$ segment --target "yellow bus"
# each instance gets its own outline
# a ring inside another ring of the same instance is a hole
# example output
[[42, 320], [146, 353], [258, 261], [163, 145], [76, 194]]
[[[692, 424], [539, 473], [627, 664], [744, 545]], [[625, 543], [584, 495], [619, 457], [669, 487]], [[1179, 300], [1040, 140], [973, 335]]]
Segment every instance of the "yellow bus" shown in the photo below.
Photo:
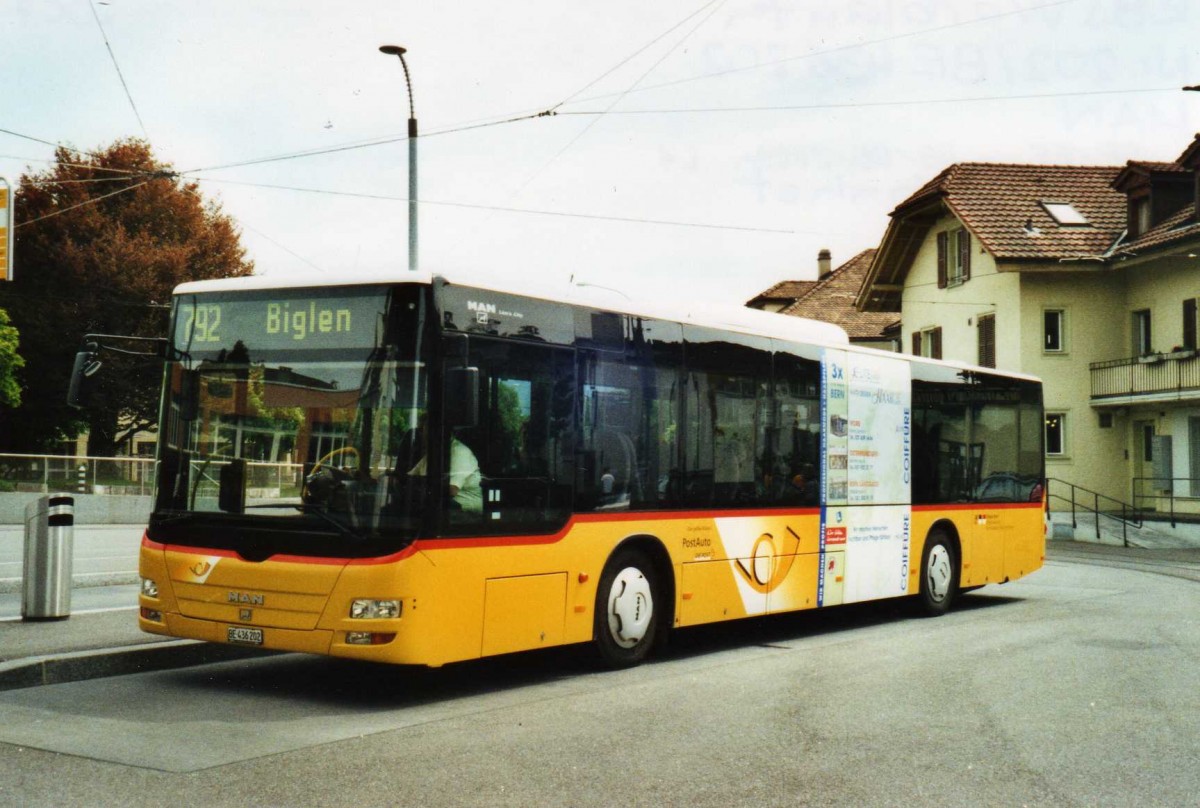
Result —
[[961, 591], [1020, 578], [1044, 563], [1043, 420], [1040, 383], [1032, 377], [860, 348], [835, 326], [749, 310], [697, 314], [562, 300], [413, 272], [385, 282], [364, 278], [306, 286], [260, 277], [187, 283], [175, 292], [162, 406], [155, 504], [140, 552], [140, 628], [148, 632], [212, 642], [428, 666], [566, 644], [592, 643], [604, 664], [619, 668], [640, 662], [674, 628], [907, 595], [931, 614], [944, 613]]

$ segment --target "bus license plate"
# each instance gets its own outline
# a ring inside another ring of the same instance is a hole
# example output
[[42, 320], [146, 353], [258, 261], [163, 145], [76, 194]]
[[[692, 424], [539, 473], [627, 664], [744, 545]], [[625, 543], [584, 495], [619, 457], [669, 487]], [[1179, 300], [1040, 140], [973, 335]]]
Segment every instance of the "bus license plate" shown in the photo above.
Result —
[[249, 645], [261, 645], [263, 642], [263, 629], [242, 627], [229, 626], [227, 629], [227, 641], [231, 643]]

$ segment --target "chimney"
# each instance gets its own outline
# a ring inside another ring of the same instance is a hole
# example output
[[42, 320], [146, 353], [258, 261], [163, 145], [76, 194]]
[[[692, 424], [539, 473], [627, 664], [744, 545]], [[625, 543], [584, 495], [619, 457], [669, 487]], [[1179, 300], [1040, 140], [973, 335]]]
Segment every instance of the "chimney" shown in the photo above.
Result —
[[818, 254], [818, 280], [823, 280], [832, 272], [832, 264], [831, 253], [829, 249], [821, 249]]

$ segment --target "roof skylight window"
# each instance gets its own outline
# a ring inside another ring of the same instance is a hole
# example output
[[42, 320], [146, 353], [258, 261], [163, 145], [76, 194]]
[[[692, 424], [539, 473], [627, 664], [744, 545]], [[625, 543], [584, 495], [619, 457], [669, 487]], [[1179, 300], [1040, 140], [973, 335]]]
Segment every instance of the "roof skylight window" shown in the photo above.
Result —
[[1090, 223], [1070, 202], [1042, 201], [1041, 204], [1053, 219], [1060, 225], [1089, 225]]

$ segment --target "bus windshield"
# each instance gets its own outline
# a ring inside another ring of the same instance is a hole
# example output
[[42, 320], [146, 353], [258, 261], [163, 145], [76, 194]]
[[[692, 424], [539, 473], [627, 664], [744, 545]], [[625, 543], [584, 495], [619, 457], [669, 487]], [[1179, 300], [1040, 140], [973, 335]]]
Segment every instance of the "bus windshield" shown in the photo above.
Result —
[[[344, 554], [338, 544], [396, 542], [416, 535], [427, 494], [424, 477], [410, 473], [422, 462], [424, 446], [415, 438], [427, 407], [427, 364], [423, 355], [424, 297], [419, 287], [364, 286], [177, 296], [161, 423], [161, 448], [153, 529], [173, 541], [188, 544], [188, 524], [204, 531], [204, 546], [226, 543], [234, 550], [264, 530], [275, 538], [269, 552]], [[212, 541], [214, 521], [230, 529], [227, 539]]]

